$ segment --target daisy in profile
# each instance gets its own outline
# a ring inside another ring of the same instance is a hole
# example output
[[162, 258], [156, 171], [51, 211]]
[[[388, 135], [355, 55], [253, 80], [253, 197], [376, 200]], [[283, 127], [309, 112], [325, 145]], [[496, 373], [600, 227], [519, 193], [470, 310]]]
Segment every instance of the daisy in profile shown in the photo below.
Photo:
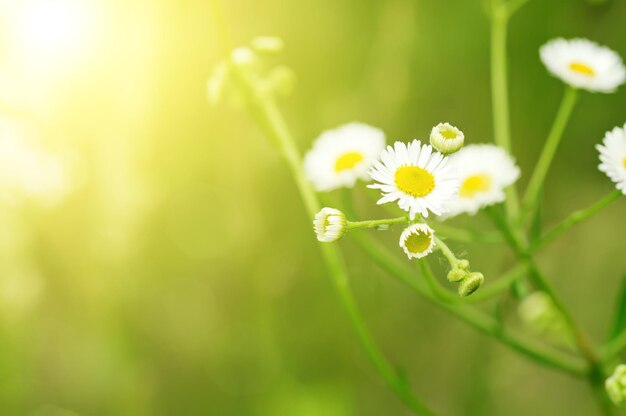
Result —
[[422, 223], [416, 223], [406, 228], [401, 235], [399, 242], [400, 247], [402, 248], [409, 258], [422, 258], [431, 253], [434, 246], [434, 230], [427, 225]]
[[347, 230], [347, 221], [344, 213], [334, 208], [324, 207], [316, 214], [313, 222], [314, 228], [318, 241], [323, 242], [333, 242], [339, 240], [344, 235]]
[[567, 40], [559, 38], [551, 41], [541, 47], [540, 52], [541, 60], [551, 73], [570, 86], [594, 92], [612, 93], [626, 80], [626, 70], [620, 56], [615, 52], [586, 39], [577, 39]]
[[408, 211], [412, 220], [418, 213], [426, 218], [430, 211], [436, 215], [440, 215], [446, 212], [446, 204], [457, 192], [459, 184], [455, 171], [448, 165], [448, 158], [437, 152], [429, 145], [422, 145], [420, 141], [415, 140], [410, 143], [395, 142], [394, 147], [389, 146], [380, 153], [380, 161], [375, 161], [370, 175], [377, 183], [368, 186], [368, 187], [382, 190], [383, 197], [377, 203], [382, 204], [396, 201], [401, 209]]
[[304, 161], [304, 167], [306, 175], [318, 191], [329, 191], [341, 187], [352, 187], [358, 179], [369, 180], [368, 172], [374, 161], [384, 147], [385, 143], [385, 135], [381, 130], [364, 124], [355, 122], [341, 126], [335, 129], [324, 132], [317, 138], [312, 148], [306, 155]]
[[616, 187], [626, 195], [626, 125], [623, 127], [616, 127], [612, 130], [607, 132], [604, 137], [602, 144], [595, 146], [600, 154], [600, 161], [599, 170], [605, 173], [612, 181], [616, 183]]
[[505, 150], [497, 146], [489, 144], [468, 145], [450, 157], [450, 162], [457, 170], [461, 184], [456, 197], [450, 202], [448, 216], [454, 216], [463, 213], [474, 214], [481, 208], [504, 201], [505, 197], [504, 189], [515, 182], [520, 177], [520, 171], [513, 159]]

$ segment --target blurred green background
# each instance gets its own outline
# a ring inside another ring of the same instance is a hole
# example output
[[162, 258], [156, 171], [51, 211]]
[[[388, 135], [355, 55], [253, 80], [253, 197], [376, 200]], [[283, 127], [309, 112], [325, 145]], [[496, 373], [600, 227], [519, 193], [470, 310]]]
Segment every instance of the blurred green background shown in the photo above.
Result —
[[[8, 415], [244, 415], [285, 416], [402, 415], [408, 413], [377, 377], [356, 341], [324, 271], [308, 221], [288, 171], [262, 134], [242, 111], [207, 105], [206, 80], [220, 57], [209, 3], [190, 0], [0, 0], [0, 413]], [[295, 94], [280, 103], [303, 152], [321, 131], [356, 119], [384, 129], [390, 139], [426, 138], [431, 126], [446, 120], [464, 129], [469, 143], [490, 141], [489, 26], [480, 1], [456, 0], [221, 0], [233, 42], [241, 46], [257, 35], [279, 35], [287, 45], [281, 60], [299, 76]], [[597, 411], [585, 384], [531, 363], [453, 319], [375, 268], [346, 238], [340, 243], [347, 256], [357, 297], [368, 323], [386, 354], [407, 372], [416, 393], [443, 415], [590, 415]], [[526, 182], [550, 126], [564, 86], [546, 73], [538, 58], [538, 47], [552, 37], [588, 37], [626, 55], [626, 1], [614, 0], [597, 5], [581, 0], [533, 0], [511, 21], [510, 61], [513, 146]], [[541, 264], [573, 313], [598, 344], [605, 339], [624, 262], [624, 205], [622, 200], [553, 243], [538, 257]], [[595, 146], [607, 130], [625, 122], [626, 90], [611, 95], [583, 94], [546, 185], [546, 223], [557, 221], [574, 209], [590, 205], [614, 188], [599, 170]], [[508, 250], [453, 244], [492, 280], [512, 263]], [[360, 211], [372, 217], [385, 215], [356, 190]], [[480, 216], [453, 221], [478, 227], [489, 224]], [[516, 325], [514, 301], [505, 302], [506, 318]], [[393, 247], [397, 246], [398, 229], [379, 237]]]

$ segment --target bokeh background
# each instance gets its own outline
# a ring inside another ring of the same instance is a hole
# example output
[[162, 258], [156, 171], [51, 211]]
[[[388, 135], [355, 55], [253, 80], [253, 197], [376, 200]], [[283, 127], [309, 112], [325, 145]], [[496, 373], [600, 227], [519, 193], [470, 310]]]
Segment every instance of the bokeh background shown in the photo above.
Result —
[[[243, 111], [207, 104], [206, 80], [221, 58], [209, 2], [189, 0], [0, 0], [0, 413], [4, 415], [240, 415], [286, 416], [403, 415], [406, 411], [375, 374], [356, 341], [324, 271], [311, 230], [287, 168]], [[432, 125], [446, 120], [464, 129], [469, 143], [488, 142], [492, 136], [489, 79], [489, 25], [480, 1], [456, 0], [221, 0], [233, 45], [247, 44], [256, 35], [279, 35], [287, 45], [278, 61], [291, 67], [299, 77], [297, 89], [280, 103], [302, 151], [323, 130], [355, 119], [383, 128], [390, 139], [426, 138]], [[531, 363], [452, 318], [377, 269], [346, 239], [340, 243], [346, 252], [358, 301], [384, 352], [407, 372], [416, 393], [443, 415], [594, 414], [596, 409], [585, 384]], [[533, 0], [511, 21], [510, 56], [512, 127], [515, 154], [527, 179], [553, 119], [564, 87], [539, 64], [538, 47], [550, 38], [583, 36], [608, 45], [626, 57], [626, 1], [595, 2], [579, 0]], [[620, 201], [549, 246], [538, 259], [574, 314], [598, 344], [606, 338], [616, 292], [624, 266], [624, 203]], [[598, 171], [595, 147], [606, 130], [625, 122], [626, 89], [611, 95], [583, 94], [547, 182], [545, 218], [548, 224], [601, 198], [613, 188], [609, 180]], [[507, 249], [453, 244], [492, 280], [512, 263]], [[365, 198], [362, 184], [355, 193], [361, 213], [373, 217], [385, 215]], [[517, 326], [515, 302], [504, 302], [505, 319]], [[454, 221], [457, 225], [490, 226], [481, 216]], [[400, 231], [394, 230], [379, 238], [394, 248]]]

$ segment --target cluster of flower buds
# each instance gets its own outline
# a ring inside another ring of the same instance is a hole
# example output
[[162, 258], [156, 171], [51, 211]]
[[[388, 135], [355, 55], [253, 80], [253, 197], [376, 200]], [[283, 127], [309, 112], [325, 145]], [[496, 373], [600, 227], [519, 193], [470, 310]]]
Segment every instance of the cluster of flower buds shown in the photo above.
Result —
[[210, 104], [216, 104], [223, 102], [234, 107], [242, 107], [245, 102], [245, 97], [238, 88], [238, 84], [233, 81], [234, 71], [239, 71], [253, 80], [263, 93], [287, 96], [291, 94], [295, 84], [295, 73], [289, 68], [282, 65], [275, 66], [268, 64], [267, 59], [283, 50], [283, 40], [277, 37], [263, 36], [252, 40], [250, 47], [245, 46], [234, 49], [231, 53], [229, 59], [223, 61], [216, 65], [207, 83], [207, 93]]
[[448, 272], [447, 279], [451, 282], [459, 284], [458, 289], [459, 296], [468, 296], [477, 290], [484, 282], [484, 277], [482, 273], [478, 272], [470, 272], [469, 270], [470, 264], [468, 260], [462, 259], [452, 265], [452, 269]]

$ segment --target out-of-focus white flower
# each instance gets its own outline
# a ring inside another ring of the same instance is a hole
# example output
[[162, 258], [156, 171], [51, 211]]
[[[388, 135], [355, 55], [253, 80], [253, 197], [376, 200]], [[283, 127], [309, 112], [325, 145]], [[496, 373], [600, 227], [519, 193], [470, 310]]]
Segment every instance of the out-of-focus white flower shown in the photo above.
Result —
[[612, 130], [607, 132], [604, 137], [602, 144], [597, 145], [596, 147], [600, 154], [600, 161], [599, 170], [605, 173], [612, 181], [616, 183], [616, 187], [626, 195], [626, 125], [623, 127], [616, 127]]
[[341, 187], [352, 187], [358, 179], [369, 180], [369, 170], [385, 144], [385, 135], [381, 130], [361, 123], [354, 122], [323, 133], [316, 140], [304, 159], [304, 167], [306, 175], [318, 191], [329, 191]]
[[457, 171], [461, 184], [456, 196], [449, 204], [449, 217], [464, 213], [474, 214], [481, 208], [504, 201], [505, 197], [504, 189], [515, 182], [519, 177], [520, 171], [512, 157], [503, 149], [497, 146], [489, 144], [468, 145], [458, 152], [450, 156], [450, 163]]
[[626, 79], [626, 70], [620, 56], [610, 49], [599, 45], [587, 39], [577, 39], [567, 40], [560, 38], [551, 41], [541, 47], [540, 52], [541, 59], [551, 73], [570, 86], [594, 92], [610, 93], [615, 91]]

